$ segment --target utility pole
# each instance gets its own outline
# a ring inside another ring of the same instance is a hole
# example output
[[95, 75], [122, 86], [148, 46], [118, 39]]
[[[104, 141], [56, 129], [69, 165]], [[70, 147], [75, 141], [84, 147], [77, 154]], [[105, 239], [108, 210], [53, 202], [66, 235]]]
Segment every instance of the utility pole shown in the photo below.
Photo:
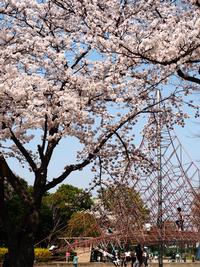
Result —
[[159, 267], [163, 267], [163, 238], [163, 205], [163, 194], [162, 175], [162, 143], [161, 124], [162, 124], [161, 120], [160, 103], [161, 99], [161, 95], [160, 90], [157, 90], [157, 100], [158, 104], [157, 106], [158, 110], [157, 117], [158, 117], [157, 124], [157, 138], [158, 146], [157, 151], [158, 171], [158, 210], [157, 225], [160, 231], [159, 250], [159, 254], [158, 259], [159, 263]]

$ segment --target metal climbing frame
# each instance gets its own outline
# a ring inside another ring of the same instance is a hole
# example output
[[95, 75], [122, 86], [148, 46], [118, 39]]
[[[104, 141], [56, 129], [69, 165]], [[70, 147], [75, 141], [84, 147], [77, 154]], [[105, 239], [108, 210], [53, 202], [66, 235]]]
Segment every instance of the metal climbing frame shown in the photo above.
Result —
[[[168, 124], [162, 119], [162, 125], [156, 121], [155, 114], [150, 117], [148, 127], [152, 127], [152, 133], [151, 137], [147, 136], [144, 131], [143, 139], [139, 147], [143, 154], [147, 156], [151, 166], [146, 169], [144, 164], [140, 166], [135, 166], [139, 163], [132, 162], [130, 169], [137, 169], [137, 176], [127, 176], [125, 181], [113, 183], [112, 190], [97, 203], [95, 211], [90, 211], [95, 217], [97, 222], [96, 226], [101, 234], [97, 237], [80, 241], [70, 244], [71, 247], [92, 245], [97, 246], [102, 243], [105, 245], [111, 243], [115, 246], [126, 247], [127, 244], [135, 245], [139, 243], [147, 245], [180, 244], [193, 244], [200, 240], [200, 171], [197, 165], [191, 159], [183, 147], [177, 136]], [[176, 225], [178, 218], [177, 208], [180, 207], [182, 211], [184, 229], [181, 232]], [[108, 227], [113, 228], [113, 233], [106, 232]], [[104, 204], [109, 201], [109, 206]], [[162, 266], [162, 262], [158, 265]]]

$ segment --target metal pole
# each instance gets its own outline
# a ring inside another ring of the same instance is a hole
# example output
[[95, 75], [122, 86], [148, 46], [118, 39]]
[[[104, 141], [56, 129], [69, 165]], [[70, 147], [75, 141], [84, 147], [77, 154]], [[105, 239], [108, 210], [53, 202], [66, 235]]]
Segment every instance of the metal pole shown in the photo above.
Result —
[[[162, 207], [163, 201], [163, 195], [162, 176], [162, 147], [161, 140], [162, 142], [161, 129], [161, 118], [160, 113], [158, 113], [157, 132], [158, 150], [157, 148], [158, 167], [158, 214], [157, 223], [158, 227], [160, 230], [160, 235], [161, 237], [159, 241], [159, 255], [158, 259], [159, 263], [159, 267], [163, 267], [163, 239], [162, 241], [163, 233], [163, 205]], [[161, 97], [160, 90], [157, 90], [157, 95], [158, 109], [160, 109], [160, 103]]]

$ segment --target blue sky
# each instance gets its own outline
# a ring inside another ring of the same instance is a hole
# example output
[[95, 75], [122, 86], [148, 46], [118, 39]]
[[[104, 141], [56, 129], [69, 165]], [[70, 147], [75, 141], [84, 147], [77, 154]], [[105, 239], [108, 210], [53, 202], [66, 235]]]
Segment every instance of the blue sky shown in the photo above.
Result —
[[176, 126], [176, 131], [175, 131], [184, 148], [185, 148], [187, 152], [192, 158], [194, 162], [198, 162], [198, 160], [200, 164], [200, 120], [198, 119], [191, 118], [186, 121], [186, 125], [184, 128]]

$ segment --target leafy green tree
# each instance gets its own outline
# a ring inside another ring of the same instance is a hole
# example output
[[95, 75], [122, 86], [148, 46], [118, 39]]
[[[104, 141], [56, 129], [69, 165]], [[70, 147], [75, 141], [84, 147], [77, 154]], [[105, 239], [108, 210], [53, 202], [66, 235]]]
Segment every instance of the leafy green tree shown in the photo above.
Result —
[[49, 207], [52, 211], [53, 225], [51, 232], [49, 235], [49, 243], [53, 239], [59, 234], [66, 229], [68, 221], [75, 212], [82, 211], [89, 209], [93, 203], [93, 202], [90, 195], [82, 190], [78, 188], [71, 185], [62, 184], [55, 193], [47, 195], [48, 196], [44, 197], [44, 201], [45, 205]]
[[[26, 208], [18, 195], [8, 183], [6, 183], [5, 186], [5, 204], [7, 209], [7, 215], [9, 219], [10, 228], [15, 227], [20, 224], [20, 223], [23, 218], [23, 216], [25, 208]], [[40, 213], [40, 217], [39, 226], [35, 236], [35, 243], [40, 243], [40, 246], [41, 245], [40, 241], [46, 238], [51, 232], [53, 225], [53, 215], [52, 211], [44, 201], [42, 201]], [[7, 246], [8, 240], [8, 236], [3, 225], [4, 224], [0, 224], [0, 229], [1, 237], [0, 242], [5, 245]], [[33, 188], [27, 184], [24, 180], [19, 178], [20, 180], [30, 193], [31, 192], [33, 191]], [[46, 194], [46, 198], [48, 194]], [[42, 243], [45, 244], [45, 242]]]
[[[78, 211], [85, 210], [89, 209], [93, 203], [89, 194], [86, 193], [82, 190], [70, 185], [61, 185], [55, 193], [46, 193], [42, 201], [40, 213], [40, 217], [39, 226], [35, 236], [35, 243], [41, 246], [47, 246], [60, 232], [64, 231], [67, 226], [67, 222], [71, 217], [73, 213]], [[6, 184], [5, 189], [6, 200], [5, 203], [7, 207], [9, 222], [13, 227], [19, 224], [23, 216], [24, 210], [25, 208], [22, 201], [9, 184]], [[0, 224], [1, 239], [0, 242], [7, 245], [7, 240], [8, 240], [3, 224]], [[22, 180], [22, 181], [29, 191], [32, 192], [32, 187], [27, 185], [27, 183]]]
[[35, 241], [37, 245], [44, 247], [48, 246], [49, 242], [49, 234], [50, 236], [54, 225], [53, 222], [53, 213], [50, 207], [46, 204], [44, 200], [43, 200], [41, 205], [40, 216], [40, 220], [37, 232], [36, 231], [36, 236]]
[[90, 208], [93, 202], [92, 203], [91, 196], [87, 193], [86, 193], [81, 189], [78, 188], [71, 185], [66, 185], [62, 184], [54, 194], [51, 194], [52, 206], [56, 207], [59, 211], [61, 215], [65, 217], [67, 219], [71, 217], [72, 213], [78, 211], [82, 210], [86, 210]]

